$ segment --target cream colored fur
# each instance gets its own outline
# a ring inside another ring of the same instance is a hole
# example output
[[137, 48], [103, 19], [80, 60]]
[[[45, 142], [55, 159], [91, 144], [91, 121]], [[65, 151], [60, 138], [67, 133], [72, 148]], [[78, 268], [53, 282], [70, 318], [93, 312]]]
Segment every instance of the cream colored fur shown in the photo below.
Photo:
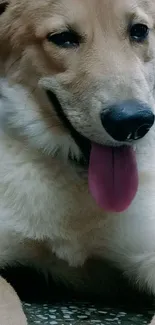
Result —
[[[50, 89], [56, 93], [68, 118], [77, 130], [90, 139], [99, 143], [115, 145], [105, 132], [98, 117], [101, 109], [120, 99], [138, 99], [149, 104], [155, 111], [155, 27], [155, 6], [153, 0], [74, 0], [10, 0], [10, 4], [0, 19], [0, 68], [1, 72], [0, 89], [0, 266], [18, 263], [29, 264], [46, 272], [50, 272], [58, 279], [63, 279], [77, 287], [86, 288], [86, 279], [91, 278], [88, 282], [96, 293], [100, 285], [100, 290], [104, 292], [107, 276], [104, 282], [104, 267], [101, 262], [100, 280], [92, 270], [91, 277], [85, 263], [90, 258], [106, 260], [118, 268], [135, 283], [147, 291], [155, 294], [155, 128], [153, 128], [145, 138], [137, 143], [136, 151], [140, 181], [138, 193], [134, 201], [126, 212], [121, 214], [107, 214], [98, 207], [89, 193], [86, 173], [71, 164], [68, 160], [69, 150], [74, 157], [80, 158], [80, 151], [68, 131], [63, 127], [45, 93], [45, 89]], [[76, 28], [85, 37], [85, 41], [79, 50], [67, 49], [63, 50], [47, 42], [46, 37], [48, 33], [63, 31], [68, 24]], [[127, 32], [128, 21], [132, 20], [147, 23], [151, 29], [149, 41], [145, 44], [131, 45]]]
[[26, 317], [25, 316], [22, 309], [21, 304], [17, 295], [13, 289], [4, 279], [0, 278], [0, 324], [3, 325], [27, 325]]

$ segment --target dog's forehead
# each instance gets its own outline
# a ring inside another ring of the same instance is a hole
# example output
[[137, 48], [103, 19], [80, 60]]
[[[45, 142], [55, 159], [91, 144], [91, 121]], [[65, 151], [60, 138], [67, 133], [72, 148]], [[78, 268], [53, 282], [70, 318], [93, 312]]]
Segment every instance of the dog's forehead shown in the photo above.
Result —
[[[27, 11], [31, 10], [35, 10], [36, 17], [42, 14], [42, 15], [46, 14], [52, 15], [59, 14], [66, 17], [70, 18], [70, 16], [76, 17], [77, 19], [81, 17], [88, 16], [91, 18], [91, 13], [95, 17], [99, 19], [102, 17], [102, 20], [107, 20], [110, 16], [114, 15], [118, 12], [120, 13], [120, 17], [124, 14], [132, 12], [138, 8], [140, 8], [145, 11], [149, 11], [153, 7], [155, 7], [155, 0], [95, 0], [43, 0], [45, 1], [40, 0], [34, 1], [36, 0], [10, 0], [13, 6], [16, 4], [27, 9]], [[39, 11], [36, 13], [37, 8]]]
[[[41, 6], [46, 7], [44, 6], [55, 8], [61, 8], [65, 9], [65, 7], [67, 8], [68, 6], [77, 9], [77, 7], [81, 8], [81, 9], [86, 7], [87, 9], [91, 8], [96, 9], [103, 9], [108, 10], [113, 8], [119, 5], [120, 6], [125, 9], [125, 8], [136, 7], [136, 6], [145, 7], [149, 6], [149, 5], [155, 1], [151, 0], [129, 0], [131, 1], [125, 0], [114, 0], [116, 1], [110, 0], [47, 0], [41, 1], [43, 0], [38, 0], [35, 4], [36, 6], [41, 7]], [[17, 2], [18, 3], [24, 3], [25, 5], [32, 4], [34, 0], [27, 0], [29, 1], [21, 0], [12, 0], [13, 3]]]
[[86, 0], [20, 0], [11, 0], [13, 8], [21, 7], [19, 11], [26, 14], [26, 20], [24, 17], [24, 21], [30, 22], [33, 26], [37, 27], [41, 25], [43, 29], [47, 29], [49, 32], [48, 28], [52, 30], [52, 21], [57, 19], [58, 25], [58, 29], [61, 24], [75, 27], [80, 31], [90, 34], [89, 30], [93, 30], [95, 25], [100, 25], [104, 31], [111, 23], [112, 31], [116, 28], [121, 24], [123, 27], [123, 20], [125, 25], [127, 21], [126, 16], [132, 14], [140, 9], [146, 13], [152, 10], [152, 4], [155, 8], [155, 0]]
[[150, 13], [150, 17], [154, 12], [154, 19], [155, 17], [155, 0], [78, 0], [10, 0], [10, 12], [8, 11], [7, 19], [4, 21], [4, 25], [8, 19], [11, 20], [11, 26], [15, 25], [15, 31], [18, 23], [21, 27], [21, 33], [23, 29], [25, 34], [30, 36], [30, 38], [35, 37], [43, 39], [46, 35], [54, 30], [56, 31], [63, 30], [68, 26], [77, 31], [82, 35], [86, 35], [91, 39], [95, 39], [94, 35], [101, 35], [100, 31], [104, 32], [105, 37], [113, 36], [117, 33], [119, 34], [124, 30], [126, 30], [126, 25], [131, 21], [129, 16], [138, 12], [147, 14]]
[[[64, 24], [72, 25], [78, 27], [78, 30], [84, 30], [86, 31], [92, 29], [92, 31], [95, 24], [102, 26], [100, 27], [105, 30], [106, 27], [111, 25], [112, 29], [114, 24], [117, 29], [117, 25], [126, 25], [128, 20], [127, 19], [132, 15], [140, 13], [140, 14], [144, 13], [146, 14], [151, 13], [152, 16], [152, 11], [155, 11], [155, 0], [92, 0], [44, 0], [43, 8], [45, 8], [45, 2], [46, 4], [46, 13], [52, 18], [58, 17], [63, 21], [64, 19]], [[44, 14], [43, 11], [40, 11], [40, 15]], [[32, 6], [32, 2], [36, 0], [30, 0]]]

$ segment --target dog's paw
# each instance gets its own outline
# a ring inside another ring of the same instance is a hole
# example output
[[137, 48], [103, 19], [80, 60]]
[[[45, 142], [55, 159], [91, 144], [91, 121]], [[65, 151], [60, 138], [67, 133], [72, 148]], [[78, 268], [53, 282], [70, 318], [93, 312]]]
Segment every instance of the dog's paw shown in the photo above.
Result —
[[16, 293], [12, 287], [1, 277], [0, 278], [0, 324], [3, 325], [27, 325], [27, 321], [23, 311], [21, 303]]

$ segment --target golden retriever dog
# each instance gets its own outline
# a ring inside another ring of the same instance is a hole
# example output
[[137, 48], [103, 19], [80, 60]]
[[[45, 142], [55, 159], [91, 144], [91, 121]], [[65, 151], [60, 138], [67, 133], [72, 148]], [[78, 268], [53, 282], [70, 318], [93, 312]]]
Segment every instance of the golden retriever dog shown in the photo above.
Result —
[[113, 281], [108, 273], [105, 264], [113, 266], [139, 287], [147, 292], [155, 294], [155, 128], [154, 124], [155, 102], [155, 0], [11, 0], [7, 3], [1, 1], [0, 12], [0, 196], [0, 267], [19, 264], [29, 265], [45, 273], [50, 273], [58, 281], [64, 281], [78, 290], [103, 294]]

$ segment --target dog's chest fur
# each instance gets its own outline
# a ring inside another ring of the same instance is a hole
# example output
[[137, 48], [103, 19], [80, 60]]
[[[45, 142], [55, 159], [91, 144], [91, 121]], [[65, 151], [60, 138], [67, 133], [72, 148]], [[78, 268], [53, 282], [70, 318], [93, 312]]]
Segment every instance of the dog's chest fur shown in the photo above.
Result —
[[1, 155], [0, 166], [0, 196], [1, 218], [0, 222], [3, 227], [14, 230], [20, 233], [23, 238], [41, 239], [48, 239], [51, 243], [51, 249], [63, 258], [67, 259], [72, 264], [77, 264], [82, 263], [91, 251], [94, 244], [91, 240], [92, 238], [92, 228], [95, 234], [96, 229], [100, 228], [100, 224], [105, 222], [103, 213], [99, 210], [90, 196], [88, 191], [87, 180], [82, 178], [75, 173], [74, 168], [70, 168], [58, 160], [45, 159], [40, 155], [35, 152], [25, 149], [23, 145], [1, 134], [0, 151]]

